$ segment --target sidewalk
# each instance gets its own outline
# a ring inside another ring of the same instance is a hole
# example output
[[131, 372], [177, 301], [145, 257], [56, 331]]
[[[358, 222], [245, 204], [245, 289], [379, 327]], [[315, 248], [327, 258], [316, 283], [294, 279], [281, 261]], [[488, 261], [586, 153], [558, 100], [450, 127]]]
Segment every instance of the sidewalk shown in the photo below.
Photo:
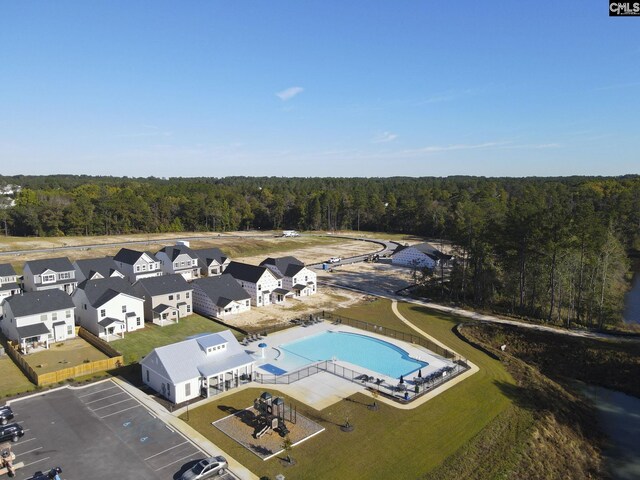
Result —
[[118, 377], [112, 379], [114, 382], [135, 398], [157, 417], [184, 435], [210, 456], [221, 455], [227, 459], [230, 471], [238, 478], [242, 480], [259, 480], [257, 476], [198, 432], [176, 416], [172, 414], [150, 397], [137, 388]]

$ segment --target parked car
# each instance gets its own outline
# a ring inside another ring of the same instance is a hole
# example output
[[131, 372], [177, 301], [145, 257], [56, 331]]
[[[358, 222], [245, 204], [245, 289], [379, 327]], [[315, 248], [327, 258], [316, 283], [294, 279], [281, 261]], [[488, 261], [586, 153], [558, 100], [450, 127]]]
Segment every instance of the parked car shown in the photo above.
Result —
[[228, 464], [226, 460], [223, 456], [215, 456], [200, 461], [192, 468], [188, 470], [181, 476], [181, 480], [199, 480], [212, 477], [218, 475], [222, 475], [228, 467]]
[[62, 469], [59, 467], [53, 467], [50, 471], [46, 472], [39, 471], [35, 473], [31, 480], [61, 480], [60, 473], [62, 473]]
[[5, 425], [9, 422], [8, 421], [14, 418], [14, 415], [11, 408], [8, 406], [0, 406], [0, 425]]
[[342, 260], [341, 257], [331, 257], [328, 261], [328, 263], [338, 263]]
[[0, 442], [11, 440], [12, 441], [17, 443], [18, 439], [24, 435], [24, 429], [18, 423], [13, 423], [0, 427]]

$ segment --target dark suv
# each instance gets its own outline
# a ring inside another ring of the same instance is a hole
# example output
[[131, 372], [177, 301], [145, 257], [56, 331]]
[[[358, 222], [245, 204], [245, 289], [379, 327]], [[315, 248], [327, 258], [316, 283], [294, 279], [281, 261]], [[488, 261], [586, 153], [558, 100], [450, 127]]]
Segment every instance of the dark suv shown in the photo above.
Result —
[[9, 422], [8, 421], [14, 418], [14, 415], [11, 408], [8, 406], [0, 406], [0, 425], [5, 425]]
[[6, 425], [0, 427], [0, 442], [11, 440], [15, 442], [19, 441], [17, 440], [24, 435], [24, 430], [21, 425], [16, 423]]

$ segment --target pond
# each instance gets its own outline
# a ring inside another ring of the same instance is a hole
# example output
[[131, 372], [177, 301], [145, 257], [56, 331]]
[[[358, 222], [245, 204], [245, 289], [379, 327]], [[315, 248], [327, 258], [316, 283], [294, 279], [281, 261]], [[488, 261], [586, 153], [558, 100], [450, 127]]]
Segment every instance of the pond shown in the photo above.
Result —
[[640, 399], [617, 391], [591, 385], [585, 387], [583, 391], [596, 405], [599, 420], [603, 430], [609, 438], [610, 445], [604, 451], [613, 478], [621, 480], [635, 480], [640, 479], [640, 434]]

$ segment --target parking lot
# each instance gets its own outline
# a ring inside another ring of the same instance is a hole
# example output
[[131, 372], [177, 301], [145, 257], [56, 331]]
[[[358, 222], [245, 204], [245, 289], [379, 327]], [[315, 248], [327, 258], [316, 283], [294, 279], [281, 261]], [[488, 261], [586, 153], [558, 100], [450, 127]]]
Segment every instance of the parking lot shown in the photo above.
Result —
[[[29, 480], [37, 470], [46, 471], [55, 466], [61, 466], [64, 480], [115, 479], [154, 479], [166, 480], [175, 479], [199, 460], [208, 456], [187, 438], [157, 418], [133, 397], [112, 381], [106, 381], [80, 389], [62, 389], [34, 397], [12, 402], [11, 406], [16, 415], [15, 420], [23, 426], [25, 434], [13, 447], [17, 462], [23, 462], [25, 466], [17, 470], [16, 479]], [[232, 479], [237, 478], [229, 473], [220, 478]]]

